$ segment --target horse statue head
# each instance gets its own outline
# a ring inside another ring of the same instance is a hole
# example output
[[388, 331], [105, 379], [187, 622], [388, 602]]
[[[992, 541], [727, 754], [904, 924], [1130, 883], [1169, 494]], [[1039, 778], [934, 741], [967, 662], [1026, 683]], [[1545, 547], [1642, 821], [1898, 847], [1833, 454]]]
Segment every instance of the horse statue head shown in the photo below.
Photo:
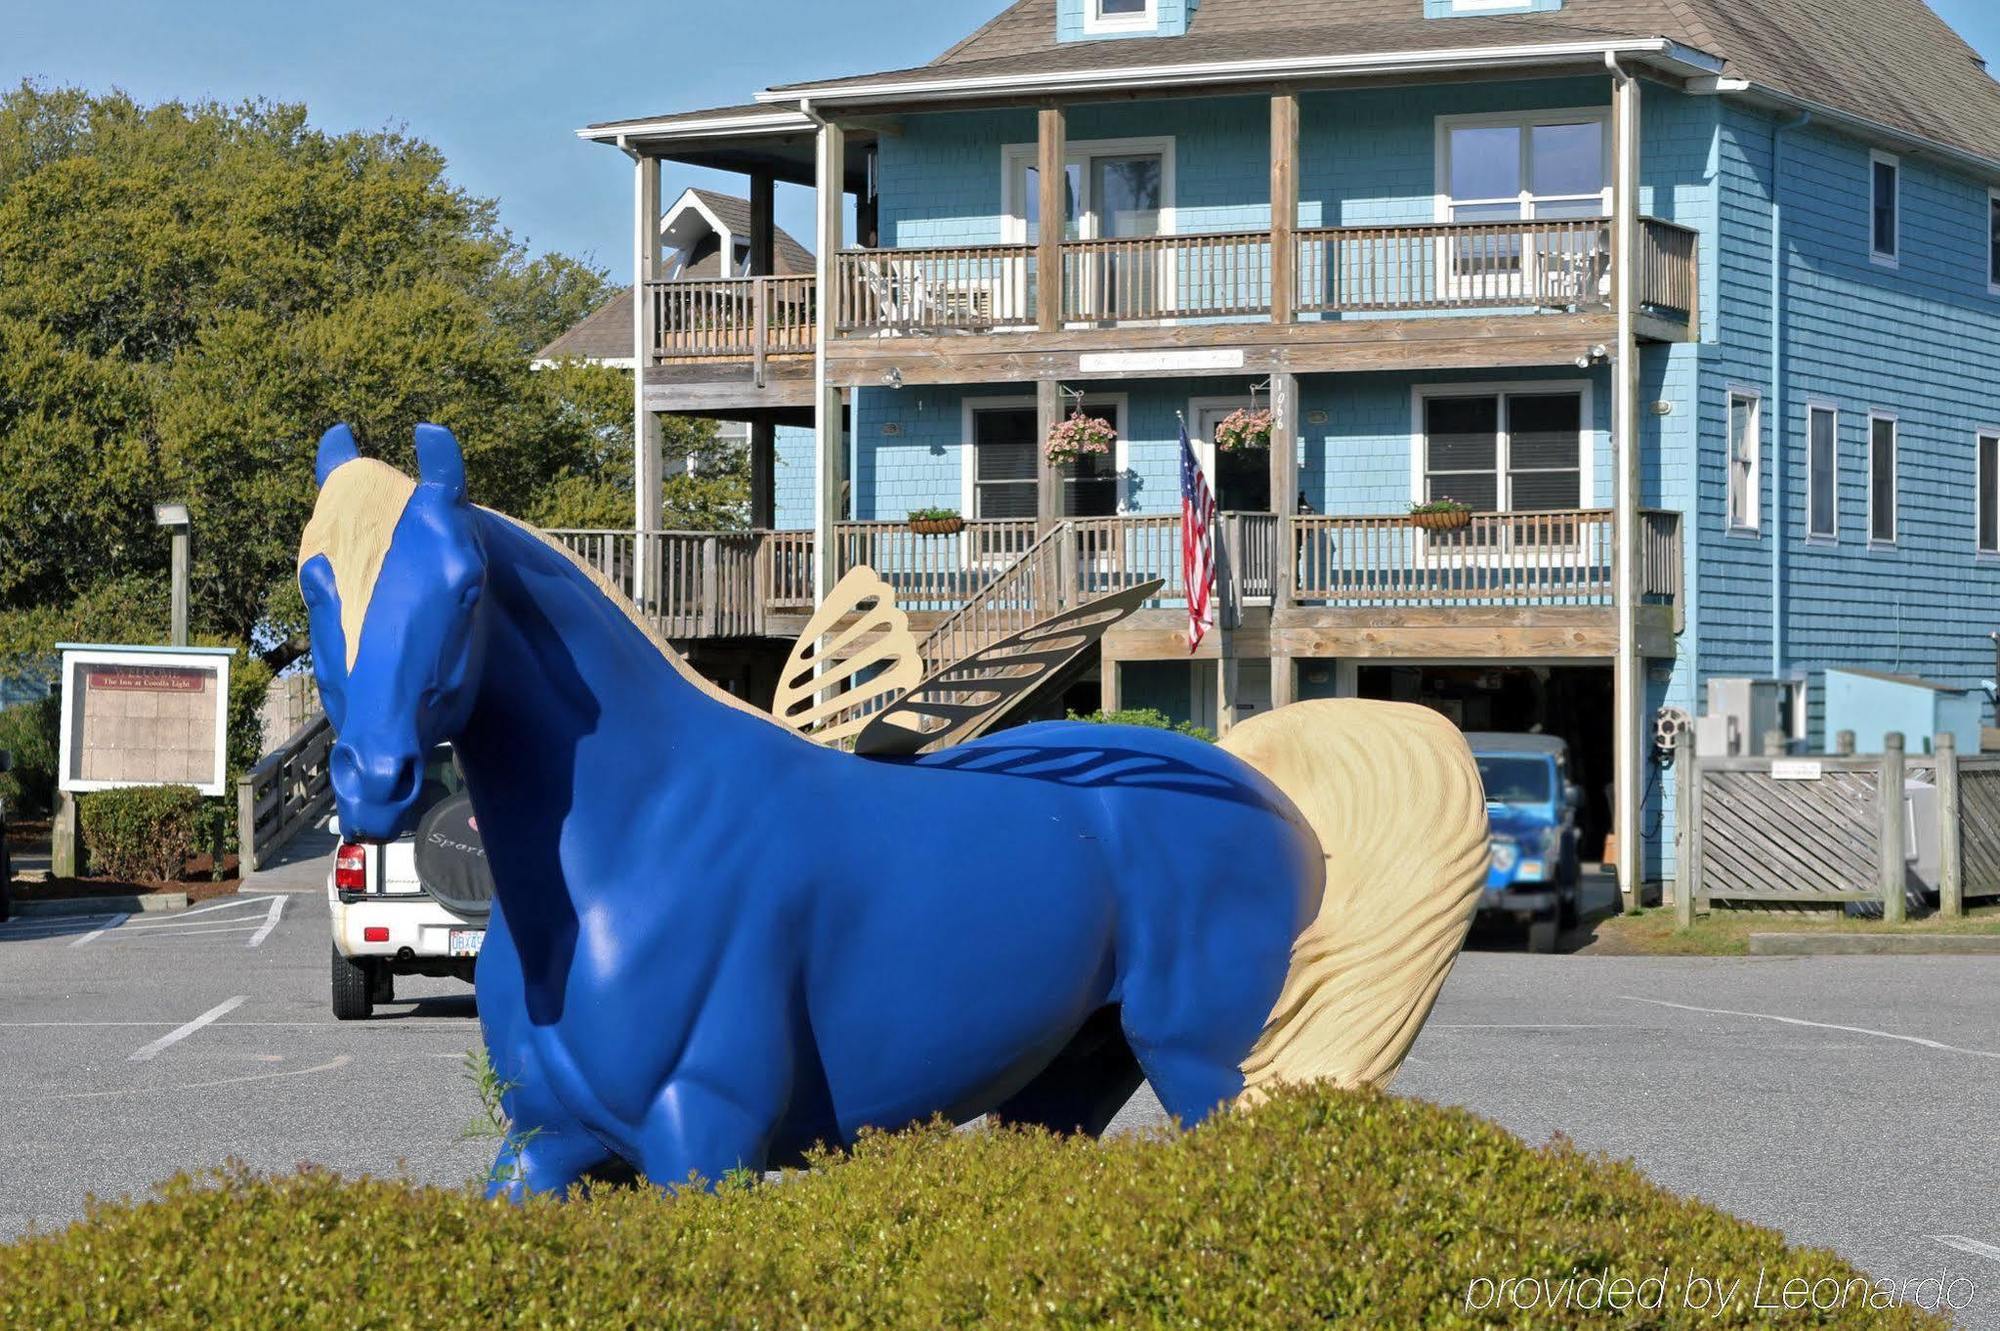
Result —
[[481, 603], [488, 563], [474, 509], [467, 500], [461, 447], [448, 429], [425, 423], [415, 429], [419, 481], [375, 460], [361, 458], [349, 427], [337, 424], [320, 441], [315, 468], [320, 494], [299, 555], [299, 580], [309, 617], [314, 672], [327, 715], [338, 737], [330, 758], [330, 774], [343, 833], [352, 838], [388, 840], [408, 829], [431, 748], [463, 731], [478, 692], [484, 648]]

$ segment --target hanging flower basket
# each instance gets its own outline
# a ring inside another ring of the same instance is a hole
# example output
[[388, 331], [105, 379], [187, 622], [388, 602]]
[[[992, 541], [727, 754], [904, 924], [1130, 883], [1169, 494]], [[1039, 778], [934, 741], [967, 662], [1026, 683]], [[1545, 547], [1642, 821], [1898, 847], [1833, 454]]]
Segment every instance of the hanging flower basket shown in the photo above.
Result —
[[1265, 410], [1236, 410], [1216, 427], [1214, 442], [1217, 449], [1225, 454], [1269, 449], [1273, 428], [1272, 412]]
[[911, 511], [908, 522], [911, 531], [920, 535], [955, 535], [963, 530], [965, 523], [961, 515], [955, 510], [944, 508], [929, 508]]
[[1116, 429], [1103, 418], [1087, 417], [1079, 410], [1051, 429], [1045, 447], [1048, 460], [1057, 465], [1072, 463], [1087, 455], [1109, 456], [1113, 451], [1117, 438]]
[[1408, 519], [1411, 525], [1424, 530], [1439, 531], [1457, 530], [1469, 526], [1472, 516], [1472, 511], [1469, 506], [1447, 498], [1424, 504], [1412, 505]]

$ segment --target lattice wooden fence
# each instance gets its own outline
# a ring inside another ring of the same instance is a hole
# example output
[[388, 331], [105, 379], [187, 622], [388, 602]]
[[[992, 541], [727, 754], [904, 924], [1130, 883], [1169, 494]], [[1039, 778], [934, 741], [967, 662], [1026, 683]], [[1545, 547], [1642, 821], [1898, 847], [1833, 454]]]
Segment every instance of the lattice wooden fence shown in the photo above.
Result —
[[1900, 918], [1910, 904], [1922, 905], [1925, 886], [1913, 870], [1915, 841], [1903, 798], [1886, 807], [1882, 792], [1914, 779], [1938, 787], [1939, 900], [1945, 914], [1959, 913], [1966, 899], [2000, 896], [2000, 755], [1958, 756], [1949, 735], [1934, 740], [1935, 752], [1904, 757], [1900, 736], [1892, 737], [1891, 752], [1880, 756], [1702, 757], [1687, 734], [1677, 750], [1679, 805], [1676, 906], [1683, 922], [1717, 901], [1764, 907], [1841, 907], [1850, 902], [1880, 901], [1890, 918]]

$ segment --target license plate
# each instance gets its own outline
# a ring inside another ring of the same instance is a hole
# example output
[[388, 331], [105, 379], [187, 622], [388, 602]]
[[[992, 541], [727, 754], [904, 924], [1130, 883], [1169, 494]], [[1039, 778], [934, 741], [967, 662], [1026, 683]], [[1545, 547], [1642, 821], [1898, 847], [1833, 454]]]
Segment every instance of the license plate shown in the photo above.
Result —
[[464, 957], [477, 956], [481, 950], [486, 930], [465, 930], [455, 929], [448, 932], [448, 954], [453, 957]]

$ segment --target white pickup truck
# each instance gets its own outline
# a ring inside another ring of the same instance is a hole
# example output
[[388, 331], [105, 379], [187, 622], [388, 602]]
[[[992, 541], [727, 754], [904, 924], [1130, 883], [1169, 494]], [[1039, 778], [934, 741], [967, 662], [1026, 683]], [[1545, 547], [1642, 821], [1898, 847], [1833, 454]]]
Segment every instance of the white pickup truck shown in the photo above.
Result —
[[457, 821], [477, 826], [460, 794], [462, 783], [448, 746], [438, 748], [428, 764], [417, 830], [388, 843], [341, 841], [326, 883], [332, 923], [331, 1006], [337, 1020], [370, 1018], [375, 1004], [393, 1002], [395, 975], [455, 977], [470, 983], [485, 934], [487, 912], [476, 891], [433, 892], [418, 873], [419, 836], [447, 843], [450, 853], [483, 855], [476, 838], [452, 837], [448, 828], [455, 810], [464, 810]]

